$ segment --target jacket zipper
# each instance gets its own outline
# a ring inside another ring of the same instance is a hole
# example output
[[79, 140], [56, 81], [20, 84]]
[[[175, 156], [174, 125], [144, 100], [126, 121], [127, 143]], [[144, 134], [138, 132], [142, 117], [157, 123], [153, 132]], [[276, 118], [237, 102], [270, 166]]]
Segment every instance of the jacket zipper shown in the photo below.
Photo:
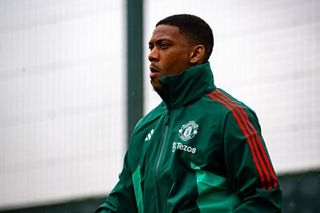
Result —
[[170, 109], [168, 112], [168, 116], [165, 122], [165, 128], [163, 137], [161, 147], [160, 153], [157, 161], [155, 174], [156, 186], [156, 192], [158, 196], [158, 206], [159, 212], [162, 212], [162, 205], [160, 191], [160, 186], [158, 180], [157, 182], [158, 178], [159, 168], [160, 164], [164, 149], [167, 136], [169, 127], [170, 115]]

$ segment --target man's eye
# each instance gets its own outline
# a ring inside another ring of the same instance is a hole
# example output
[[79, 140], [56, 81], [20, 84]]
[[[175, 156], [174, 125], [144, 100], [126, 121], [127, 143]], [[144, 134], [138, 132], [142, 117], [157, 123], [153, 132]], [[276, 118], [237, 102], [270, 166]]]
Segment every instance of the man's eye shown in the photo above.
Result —
[[169, 46], [170, 45], [166, 43], [162, 43], [159, 45], [161, 49], [167, 49]]

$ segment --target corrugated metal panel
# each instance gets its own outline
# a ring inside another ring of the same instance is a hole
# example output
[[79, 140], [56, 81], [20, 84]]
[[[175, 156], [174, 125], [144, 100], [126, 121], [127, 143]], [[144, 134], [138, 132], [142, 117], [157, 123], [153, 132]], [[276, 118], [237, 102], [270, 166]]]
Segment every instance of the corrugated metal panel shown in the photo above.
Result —
[[[191, 13], [199, 16], [206, 20], [212, 27], [215, 35], [215, 46], [210, 60], [217, 86], [223, 88], [239, 99], [243, 101], [257, 112], [262, 126], [263, 134], [276, 170], [280, 173], [284, 173], [293, 171], [320, 168], [320, 144], [318, 138], [320, 131], [320, 109], [317, 105], [320, 105], [320, 66], [319, 62], [320, 54], [320, 44], [317, 40], [320, 36], [320, 2], [316, 0], [300, 1], [281, 0], [257, 1], [250, 0], [240, 1], [187, 1], [181, 0], [172, 2], [168, 0], [160, 1], [147, 1], [146, 10], [145, 34], [146, 44], [154, 28], [155, 23], [166, 16], [178, 13]], [[159, 99], [149, 85], [148, 79], [146, 79], [145, 86], [146, 112], [156, 105]], [[171, 5], [162, 11], [163, 5]]]
[[106, 193], [114, 186], [121, 168], [126, 136], [125, 113], [125, 61], [125, 48], [124, 43], [125, 33], [122, 1], [66, 1], [62, 0], [48, 1], [33, 0], [29, 1], [0, 1], [0, 166], [0, 208], [17, 206], [21, 205], [25, 206]]

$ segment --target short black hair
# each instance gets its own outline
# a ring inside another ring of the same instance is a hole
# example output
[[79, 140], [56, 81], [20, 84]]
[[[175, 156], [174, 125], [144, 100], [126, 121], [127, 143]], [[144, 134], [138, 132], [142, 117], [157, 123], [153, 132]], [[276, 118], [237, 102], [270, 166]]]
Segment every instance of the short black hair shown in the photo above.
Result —
[[212, 52], [212, 51], [214, 44], [214, 40], [212, 31], [210, 27], [204, 20], [197, 16], [189, 14], [176, 14], [178, 15], [173, 15], [165, 18], [159, 21], [156, 25], [156, 27], [159, 25], [169, 25], [178, 27], [194, 44], [199, 44], [204, 45], [205, 49], [205, 57], [203, 63], [207, 62]]

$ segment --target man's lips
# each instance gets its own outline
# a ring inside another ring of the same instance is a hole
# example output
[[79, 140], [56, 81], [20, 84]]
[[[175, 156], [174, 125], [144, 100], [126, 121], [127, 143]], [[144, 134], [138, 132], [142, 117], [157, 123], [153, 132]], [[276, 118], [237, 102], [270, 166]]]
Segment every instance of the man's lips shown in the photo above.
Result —
[[159, 69], [157, 67], [150, 65], [149, 69], [150, 71], [150, 75], [149, 73], [150, 78], [154, 78], [159, 76]]

